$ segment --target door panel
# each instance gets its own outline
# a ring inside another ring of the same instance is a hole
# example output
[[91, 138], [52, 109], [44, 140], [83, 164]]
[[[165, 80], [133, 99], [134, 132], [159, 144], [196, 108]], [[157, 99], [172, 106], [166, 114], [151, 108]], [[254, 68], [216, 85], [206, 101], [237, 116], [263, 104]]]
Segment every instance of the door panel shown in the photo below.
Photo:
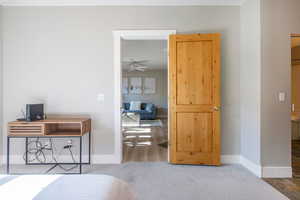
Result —
[[169, 63], [170, 99], [169, 97], [170, 113], [170, 143], [169, 154], [170, 162], [176, 164], [193, 164], [220, 165], [220, 110], [219, 112], [220, 103], [220, 34], [193, 34], [191, 35], [174, 35], [170, 36], [169, 49], [170, 47]]
[[197, 42], [179, 42], [177, 45], [177, 76], [178, 74], [177, 81], [177, 100], [178, 104], [189, 104], [193, 105], [202, 104], [212, 104], [212, 84], [211, 80], [212, 72], [212, 41], [207, 41], [201, 42], [195, 41]]
[[177, 144], [177, 152], [212, 152], [212, 140], [211, 136], [212, 128], [212, 115], [209, 113], [177, 113], [177, 139], [178, 137]]

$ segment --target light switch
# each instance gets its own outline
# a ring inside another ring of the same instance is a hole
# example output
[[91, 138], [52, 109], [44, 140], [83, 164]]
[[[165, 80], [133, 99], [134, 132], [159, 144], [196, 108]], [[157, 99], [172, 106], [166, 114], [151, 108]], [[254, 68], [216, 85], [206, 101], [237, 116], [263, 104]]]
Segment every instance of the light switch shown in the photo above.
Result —
[[279, 100], [280, 102], [284, 102], [286, 97], [285, 93], [283, 92], [279, 92]]
[[98, 94], [97, 97], [97, 101], [102, 102], [104, 102], [104, 94]]

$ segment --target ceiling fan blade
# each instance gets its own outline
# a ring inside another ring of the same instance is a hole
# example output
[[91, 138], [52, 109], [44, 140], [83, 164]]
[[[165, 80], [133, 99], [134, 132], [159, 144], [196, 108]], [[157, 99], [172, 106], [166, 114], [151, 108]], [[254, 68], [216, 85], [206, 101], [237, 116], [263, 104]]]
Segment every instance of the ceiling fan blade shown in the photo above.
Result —
[[137, 67], [148, 67], [146, 65], [140, 64], [133, 64]]
[[125, 66], [129, 66], [128, 72], [138, 71], [142, 71], [143, 72], [149, 68], [149, 67], [143, 64], [150, 61], [148, 60], [135, 60], [131, 58], [130, 59], [122, 61], [122, 62]]
[[138, 62], [149, 62], [151, 60], [145, 59], [143, 60], [138, 60]]
[[136, 67], [136, 69], [144, 70], [148, 68], [146, 67]]
[[138, 64], [145, 63], [149, 62], [149, 60], [137, 60], [139, 61], [135, 61], [135, 63], [140, 63]]

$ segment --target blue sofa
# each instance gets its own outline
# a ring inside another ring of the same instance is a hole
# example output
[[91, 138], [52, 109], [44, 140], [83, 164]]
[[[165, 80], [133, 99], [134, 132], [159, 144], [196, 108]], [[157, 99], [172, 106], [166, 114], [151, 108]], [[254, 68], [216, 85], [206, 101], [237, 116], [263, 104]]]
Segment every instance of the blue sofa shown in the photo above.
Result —
[[140, 119], [143, 120], [152, 120], [156, 119], [157, 109], [155, 105], [151, 103], [142, 103], [141, 106], [141, 110], [130, 110], [130, 103], [123, 103], [123, 107], [124, 111], [123, 112], [139, 113], [140, 115]]

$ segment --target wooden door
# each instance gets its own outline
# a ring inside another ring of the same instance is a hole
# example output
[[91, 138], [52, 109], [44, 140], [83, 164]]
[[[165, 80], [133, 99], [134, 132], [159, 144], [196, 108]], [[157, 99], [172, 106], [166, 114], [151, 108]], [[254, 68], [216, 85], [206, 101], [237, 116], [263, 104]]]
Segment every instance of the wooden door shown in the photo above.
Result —
[[294, 63], [292, 65], [292, 113], [298, 116], [299, 118], [300, 110], [300, 64]]
[[291, 45], [292, 69], [292, 82], [292, 116], [296, 117], [295, 118], [295, 119], [299, 119], [300, 115], [300, 38], [298, 34], [293, 34], [291, 40]]
[[193, 34], [191, 35], [171, 35], [169, 42], [170, 55], [169, 56], [169, 71], [170, 91], [169, 104], [170, 108], [169, 119], [170, 130], [169, 137], [170, 135], [169, 162], [176, 164], [192, 164], [215, 165], [220, 165], [220, 34]]

